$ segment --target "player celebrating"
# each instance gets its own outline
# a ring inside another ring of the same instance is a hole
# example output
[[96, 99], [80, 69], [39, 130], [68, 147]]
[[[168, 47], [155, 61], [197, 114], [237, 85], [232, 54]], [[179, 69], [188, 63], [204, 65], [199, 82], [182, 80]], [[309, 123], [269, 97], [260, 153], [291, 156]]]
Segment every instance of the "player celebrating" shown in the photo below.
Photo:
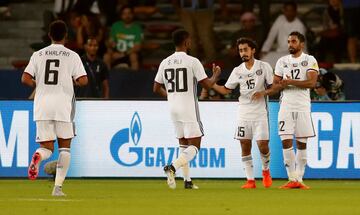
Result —
[[[311, 109], [310, 88], [315, 87], [319, 68], [316, 60], [313, 56], [303, 53], [305, 38], [300, 32], [291, 32], [288, 38], [288, 47], [290, 55], [284, 56], [277, 61], [275, 69], [274, 83], [281, 85], [283, 89], [280, 101], [280, 108], [278, 116], [278, 131], [282, 141], [284, 161], [289, 180], [286, 184], [280, 187], [284, 189], [298, 188], [305, 189], [309, 189], [309, 187], [303, 184], [302, 180], [304, 173], [307, 160], [306, 147], [307, 138], [316, 136], [313, 126], [311, 116]], [[293, 149], [293, 139], [295, 135], [297, 148], [296, 155]]]
[[56, 173], [55, 184], [52, 194], [54, 196], [66, 196], [62, 191], [62, 185], [67, 173], [70, 162], [70, 143], [75, 134], [73, 121], [75, 108], [75, 101], [73, 85], [73, 80], [77, 86], [85, 86], [88, 81], [84, 67], [78, 54], [64, 47], [67, 31], [66, 24], [62, 21], [55, 21], [50, 25], [49, 36], [52, 40], [52, 44], [34, 53], [33, 54], [22, 76], [22, 82], [27, 85], [32, 87], [36, 87], [34, 102], [34, 118], [37, 130], [36, 141], [40, 143], [40, 146], [33, 155], [28, 171], [29, 179], [34, 180], [38, 177], [40, 162], [47, 159], [52, 155], [54, 148], [54, 142], [57, 138], [59, 149], [59, 154]]
[[173, 163], [164, 167], [164, 170], [167, 175], [167, 182], [170, 188], [176, 189], [175, 177], [175, 173], [179, 168], [184, 167], [183, 172], [185, 172], [185, 188], [195, 188], [189, 180], [188, 176], [188, 162], [194, 158], [200, 149], [201, 139], [203, 135], [203, 127], [200, 118], [197, 97], [197, 85], [198, 81], [205, 88], [210, 89], [217, 80], [221, 72], [220, 67], [213, 65], [213, 74], [210, 80], [207, 76], [202, 65], [199, 60], [187, 54], [191, 46], [190, 34], [186, 30], [178, 29], [172, 35], [174, 44], [176, 48], [176, 52], [162, 61], [159, 67], [154, 83], [153, 91], [164, 97], [166, 96], [170, 107], [171, 117], [175, 127], [176, 136], [179, 140], [180, 148], [180, 155]]
[[273, 79], [273, 72], [271, 67], [268, 63], [255, 59], [254, 55], [256, 51], [256, 44], [253, 40], [246, 38], [240, 38], [237, 42], [238, 51], [243, 63], [234, 68], [225, 86], [214, 85], [214, 89], [220, 93], [225, 95], [228, 94], [239, 85], [240, 94], [239, 98], [238, 121], [235, 136], [240, 142], [242, 153], [242, 160], [247, 179], [247, 182], [241, 187], [245, 189], [256, 188], [253, 169], [253, 161], [251, 153], [252, 139], [256, 139], [261, 155], [262, 165], [263, 185], [267, 188], [272, 185], [272, 180], [269, 169], [270, 153], [268, 143], [269, 145], [269, 134], [268, 119], [267, 100], [266, 96], [274, 91], [266, 89], [271, 86]]

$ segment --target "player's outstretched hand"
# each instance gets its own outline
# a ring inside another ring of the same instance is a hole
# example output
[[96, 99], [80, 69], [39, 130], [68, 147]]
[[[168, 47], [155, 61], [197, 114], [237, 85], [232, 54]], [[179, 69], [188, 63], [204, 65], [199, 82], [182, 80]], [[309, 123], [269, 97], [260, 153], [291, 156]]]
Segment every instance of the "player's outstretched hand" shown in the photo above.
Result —
[[257, 100], [265, 96], [265, 91], [259, 91], [261, 92], [256, 92], [252, 95], [251, 100]]
[[216, 75], [214, 76], [219, 77], [221, 73], [221, 69], [220, 66], [216, 66], [214, 62], [212, 65], [213, 66], [212, 69], [213, 75]]

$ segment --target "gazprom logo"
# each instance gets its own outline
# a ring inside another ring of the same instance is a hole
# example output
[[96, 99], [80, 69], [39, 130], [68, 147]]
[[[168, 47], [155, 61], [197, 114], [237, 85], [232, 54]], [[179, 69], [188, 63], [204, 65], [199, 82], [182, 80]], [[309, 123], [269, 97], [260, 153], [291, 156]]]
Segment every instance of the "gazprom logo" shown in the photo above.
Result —
[[128, 149], [128, 153], [133, 154], [138, 158], [134, 160], [136, 161], [130, 162], [126, 162], [121, 159], [119, 155], [119, 151], [122, 146], [129, 143], [129, 134], [131, 134], [132, 142], [133, 142], [135, 146], [139, 143], [141, 137], [142, 127], [141, 121], [138, 113], [136, 112], [135, 112], [132, 118], [130, 125], [130, 130], [129, 128], [125, 128], [117, 132], [114, 136], [111, 141], [110, 148], [111, 154], [114, 160], [121, 165], [126, 166], [133, 166], [137, 165], [143, 160], [142, 155], [142, 148], [136, 147], [131, 147]]
[[[114, 161], [123, 166], [130, 167], [139, 165], [143, 165], [147, 167], [161, 167], [172, 162], [177, 156], [179, 152], [177, 147], [140, 147], [142, 131], [142, 123], [138, 112], [135, 112], [132, 117], [129, 128], [124, 128], [117, 132], [113, 137], [110, 144], [110, 150]], [[202, 168], [206, 167], [215, 168], [225, 168], [225, 148], [201, 148], [197, 156], [190, 163], [190, 167], [198, 167]], [[156, 145], [156, 143], [149, 143], [152, 145]]]

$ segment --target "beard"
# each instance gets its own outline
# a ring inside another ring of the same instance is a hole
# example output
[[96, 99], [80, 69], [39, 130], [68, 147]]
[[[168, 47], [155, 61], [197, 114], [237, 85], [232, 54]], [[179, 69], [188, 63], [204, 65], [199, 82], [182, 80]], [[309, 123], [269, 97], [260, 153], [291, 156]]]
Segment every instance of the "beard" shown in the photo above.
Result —
[[241, 58], [243, 62], [246, 62], [250, 60], [251, 59], [247, 56], [242, 56]]
[[290, 54], [295, 54], [300, 50], [295, 48], [294, 48], [290, 48], [288, 49]]

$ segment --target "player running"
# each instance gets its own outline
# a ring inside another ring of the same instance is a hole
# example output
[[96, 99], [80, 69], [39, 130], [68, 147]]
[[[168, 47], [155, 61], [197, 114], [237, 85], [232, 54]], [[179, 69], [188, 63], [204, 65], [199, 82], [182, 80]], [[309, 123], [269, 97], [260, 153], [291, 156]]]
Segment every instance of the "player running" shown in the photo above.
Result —
[[75, 112], [75, 102], [73, 82], [79, 86], [85, 86], [88, 81], [84, 67], [78, 54], [64, 47], [65, 40], [67, 35], [67, 29], [66, 24], [62, 21], [55, 21], [50, 25], [49, 36], [52, 40], [52, 44], [34, 53], [33, 54], [22, 76], [22, 83], [32, 87], [36, 87], [34, 102], [34, 119], [36, 122], [36, 142], [40, 142], [40, 146], [33, 155], [28, 171], [28, 178], [35, 181], [39, 173], [39, 168], [41, 161], [48, 159], [52, 154], [54, 149], [54, 142], [57, 138], [59, 149], [59, 154], [55, 180], [55, 184], [52, 194], [54, 196], [66, 196], [62, 191], [62, 186], [66, 176], [70, 163], [70, 148], [71, 140], [75, 135], [75, 126], [73, 121]]

